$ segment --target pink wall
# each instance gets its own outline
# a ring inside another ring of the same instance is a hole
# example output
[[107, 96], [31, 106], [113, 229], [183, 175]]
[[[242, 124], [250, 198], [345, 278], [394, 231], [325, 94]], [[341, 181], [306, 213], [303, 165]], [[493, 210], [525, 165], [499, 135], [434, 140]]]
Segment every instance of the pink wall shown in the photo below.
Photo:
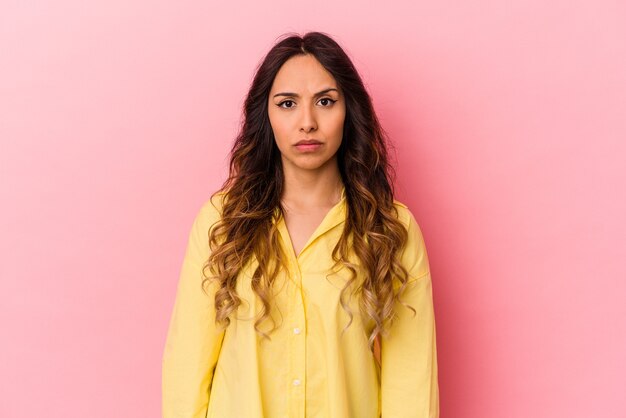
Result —
[[65, 0], [53, 2], [3, 2], [0, 12], [0, 229], [0, 331], [0, 417], [150, 418], [160, 415], [160, 370], [163, 345], [188, 229], [198, 207], [225, 177], [227, 152], [238, 126], [240, 107], [255, 66], [281, 32], [319, 30], [333, 34], [353, 58], [375, 100], [375, 106], [397, 149], [399, 199], [407, 203], [422, 226], [431, 261], [438, 330], [442, 418], [577, 418], [626, 416], [623, 394], [626, 384], [626, 264], [626, 199], [624, 195], [626, 176], [626, 5], [617, 1], [398, 2], [367, 6], [360, 2], [251, 2], [244, 6], [203, 2], [123, 1], [91, 2]]

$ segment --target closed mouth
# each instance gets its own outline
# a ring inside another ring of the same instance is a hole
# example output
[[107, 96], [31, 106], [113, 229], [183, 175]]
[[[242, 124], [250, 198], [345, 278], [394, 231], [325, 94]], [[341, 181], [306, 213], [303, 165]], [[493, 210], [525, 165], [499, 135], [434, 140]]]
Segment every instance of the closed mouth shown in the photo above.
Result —
[[321, 142], [316, 140], [301, 140], [295, 144], [296, 146], [301, 145], [308, 145], [317, 144], [321, 144]]

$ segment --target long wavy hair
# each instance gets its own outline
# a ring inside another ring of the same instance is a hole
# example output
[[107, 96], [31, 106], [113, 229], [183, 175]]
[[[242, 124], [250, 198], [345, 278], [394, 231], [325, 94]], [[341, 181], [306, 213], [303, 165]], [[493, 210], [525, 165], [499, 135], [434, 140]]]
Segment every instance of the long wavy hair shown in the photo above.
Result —
[[[355, 67], [343, 49], [329, 36], [321, 32], [308, 32], [303, 37], [289, 32], [274, 45], [259, 65], [244, 103], [241, 127], [230, 153], [230, 173], [223, 186], [210, 197], [223, 192], [221, 220], [214, 224], [209, 233], [211, 253], [203, 271], [203, 287], [207, 280], [217, 280], [218, 286], [215, 295], [216, 322], [226, 326], [230, 324], [230, 316], [241, 303], [236, 288], [238, 273], [251, 257], [256, 257], [258, 264], [252, 276], [251, 287], [262, 303], [262, 313], [255, 322], [255, 330], [267, 338], [271, 338], [257, 326], [270, 315], [271, 287], [281, 267], [287, 267], [284, 253], [280, 249], [277, 227], [272, 221], [276, 208], [284, 215], [281, 199], [284, 177], [280, 152], [276, 144], [269, 120], [267, 104], [270, 90], [277, 72], [288, 59], [298, 54], [312, 54], [333, 77], [344, 94], [346, 105], [342, 142], [337, 152], [339, 170], [344, 186], [348, 211], [343, 232], [332, 253], [335, 268], [340, 264], [350, 270], [350, 278], [341, 292], [340, 303], [351, 319], [345, 329], [352, 323], [353, 314], [345, 299], [345, 292], [357, 279], [357, 266], [363, 273], [354, 292], [358, 293], [360, 315], [373, 326], [367, 341], [371, 350], [380, 347], [380, 333], [386, 336], [395, 316], [394, 305], [397, 300], [415, 313], [414, 309], [399, 300], [408, 280], [408, 272], [400, 262], [399, 255], [407, 240], [407, 233], [394, 206], [393, 180], [396, 173], [388, 161], [387, 137], [374, 111], [371, 99]], [[359, 261], [357, 265], [348, 259], [350, 244]], [[214, 275], [205, 273], [209, 267]]]

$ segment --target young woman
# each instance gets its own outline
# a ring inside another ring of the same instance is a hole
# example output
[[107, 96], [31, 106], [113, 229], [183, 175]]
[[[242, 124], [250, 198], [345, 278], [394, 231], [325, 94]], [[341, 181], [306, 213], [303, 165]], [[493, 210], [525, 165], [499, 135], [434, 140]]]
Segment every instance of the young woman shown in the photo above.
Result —
[[410, 209], [394, 197], [386, 140], [360, 76], [344, 51], [332, 38], [318, 31], [285, 37], [272, 48], [258, 68], [245, 102], [242, 128], [231, 151], [229, 179], [201, 207], [191, 229], [163, 355], [163, 418], [438, 418], [439, 402], [435, 326], [430, 270], [422, 233]]

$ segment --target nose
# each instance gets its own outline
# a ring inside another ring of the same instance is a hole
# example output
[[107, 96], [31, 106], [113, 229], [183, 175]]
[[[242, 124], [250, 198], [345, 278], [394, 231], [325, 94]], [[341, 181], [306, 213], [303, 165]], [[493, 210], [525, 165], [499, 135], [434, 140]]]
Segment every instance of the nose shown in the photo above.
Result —
[[301, 126], [301, 130], [305, 132], [311, 132], [317, 128], [317, 124], [314, 109], [312, 105], [302, 107]]

